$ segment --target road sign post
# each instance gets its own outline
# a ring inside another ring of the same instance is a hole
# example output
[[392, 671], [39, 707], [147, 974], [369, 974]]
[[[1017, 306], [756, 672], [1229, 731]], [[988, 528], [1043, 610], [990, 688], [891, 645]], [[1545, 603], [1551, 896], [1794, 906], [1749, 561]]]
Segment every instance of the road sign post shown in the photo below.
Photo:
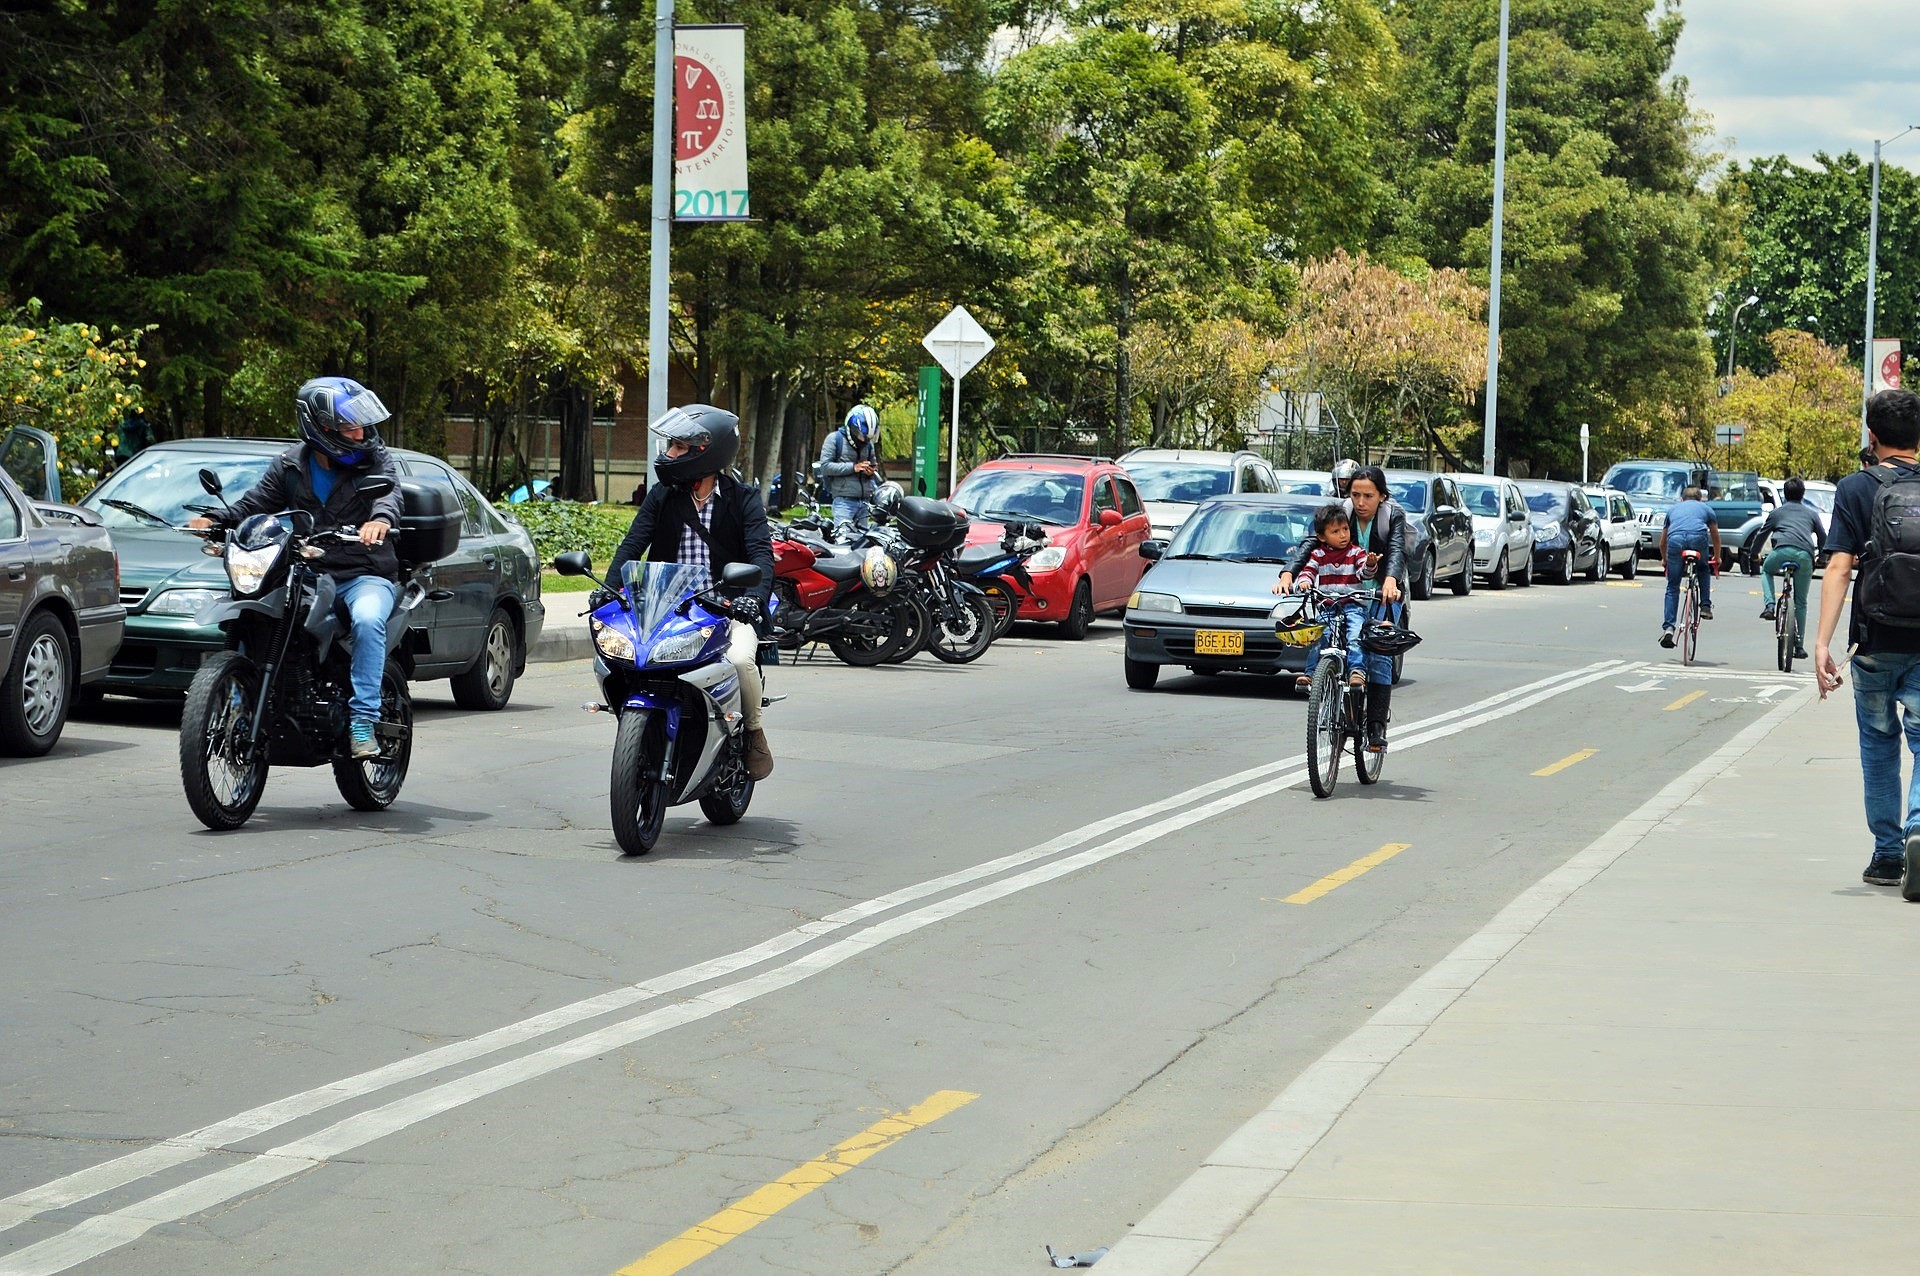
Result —
[[958, 482], [958, 443], [960, 431], [960, 383], [964, 376], [994, 348], [995, 342], [963, 306], [956, 306], [923, 339], [923, 345], [953, 378], [953, 403], [950, 447], [949, 498]]
[[931, 496], [937, 494], [940, 463], [939, 454], [941, 369], [935, 365], [919, 368], [918, 381], [918, 406], [913, 453], [914, 467], [914, 495]]
[[1583, 422], [1580, 427], [1579, 437], [1582, 454], [1582, 480], [1583, 484], [1590, 482], [1589, 467], [1590, 427], [1588, 423]]

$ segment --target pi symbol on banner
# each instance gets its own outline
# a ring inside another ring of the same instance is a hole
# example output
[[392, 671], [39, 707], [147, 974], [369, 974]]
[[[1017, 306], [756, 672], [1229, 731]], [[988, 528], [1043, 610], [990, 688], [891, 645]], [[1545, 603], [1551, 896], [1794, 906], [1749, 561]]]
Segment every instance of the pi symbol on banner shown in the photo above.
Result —
[[694, 159], [707, 151], [719, 136], [724, 125], [725, 101], [717, 78], [705, 63], [695, 58], [682, 55], [675, 58], [675, 112], [677, 141], [675, 153], [678, 160]]

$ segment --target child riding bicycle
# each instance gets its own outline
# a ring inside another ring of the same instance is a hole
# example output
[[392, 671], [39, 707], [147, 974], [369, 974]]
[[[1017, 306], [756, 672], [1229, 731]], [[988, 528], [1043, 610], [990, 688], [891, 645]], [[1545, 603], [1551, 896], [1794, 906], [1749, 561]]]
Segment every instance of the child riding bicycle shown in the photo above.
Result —
[[[1374, 576], [1366, 548], [1354, 543], [1350, 516], [1340, 504], [1328, 504], [1315, 511], [1313, 525], [1314, 545], [1292, 587], [1301, 593], [1310, 588], [1333, 589], [1370, 587]], [[1360, 640], [1368, 599], [1360, 595], [1327, 601], [1321, 616], [1329, 621], [1342, 614], [1348, 617], [1343, 627], [1350, 686], [1360, 687], [1365, 684], [1365, 656]], [[1324, 636], [1308, 646], [1306, 667], [1310, 671], [1317, 666]], [[1296, 677], [1295, 688], [1304, 691], [1310, 684], [1309, 673]], [[1274, 594], [1289, 592], [1284, 580], [1273, 587]]]

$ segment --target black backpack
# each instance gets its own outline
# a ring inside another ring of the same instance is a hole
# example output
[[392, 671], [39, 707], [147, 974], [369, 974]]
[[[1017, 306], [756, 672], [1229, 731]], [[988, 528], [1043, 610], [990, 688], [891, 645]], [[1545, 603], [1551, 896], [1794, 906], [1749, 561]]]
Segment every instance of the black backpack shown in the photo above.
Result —
[[1880, 485], [1874, 495], [1866, 555], [1859, 574], [1858, 600], [1865, 617], [1874, 624], [1903, 628], [1920, 628], [1920, 469], [1876, 466], [1865, 471]]

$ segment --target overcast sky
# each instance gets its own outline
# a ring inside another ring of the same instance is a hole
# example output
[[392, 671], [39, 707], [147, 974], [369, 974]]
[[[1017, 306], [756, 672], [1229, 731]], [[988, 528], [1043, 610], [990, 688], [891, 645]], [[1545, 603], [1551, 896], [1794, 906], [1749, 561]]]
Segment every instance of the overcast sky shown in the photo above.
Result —
[[[1711, 114], [1721, 149], [1738, 160], [1783, 153], [1804, 163], [1819, 149], [1836, 155], [1850, 149], [1869, 156], [1874, 138], [1886, 139], [1920, 120], [1920, 40], [1914, 39], [1920, 8], [1911, 0], [1681, 0], [1685, 22], [1674, 70], [1689, 79], [1694, 106]], [[1885, 150], [1884, 163], [1920, 169], [1920, 132]]]

